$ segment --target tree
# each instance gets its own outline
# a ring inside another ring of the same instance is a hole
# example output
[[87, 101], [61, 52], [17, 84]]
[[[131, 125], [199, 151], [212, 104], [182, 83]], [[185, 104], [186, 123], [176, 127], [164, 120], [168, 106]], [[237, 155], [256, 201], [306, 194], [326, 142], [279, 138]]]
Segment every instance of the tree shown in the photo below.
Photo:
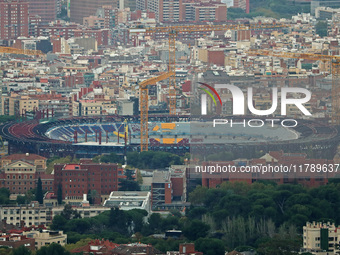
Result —
[[18, 195], [16, 201], [19, 205], [26, 204], [27, 203], [26, 196], [24, 196]]
[[201, 238], [206, 237], [210, 228], [208, 225], [198, 220], [193, 220], [190, 224], [183, 229], [183, 233], [188, 239], [192, 240], [196, 240], [199, 238]]
[[195, 248], [199, 251], [206, 255], [224, 255], [225, 253], [225, 249], [222, 241], [217, 239], [207, 238], [200, 238], [195, 241]]
[[66, 204], [64, 207], [63, 212], [62, 210], [61, 216], [62, 216], [67, 220], [73, 219], [80, 218], [80, 214], [77, 212], [78, 211], [71, 208], [73, 207], [69, 204]]
[[65, 225], [67, 224], [67, 219], [65, 219], [65, 217], [61, 215], [56, 215], [53, 219], [51, 227], [51, 229], [55, 230], [59, 230], [61, 229], [63, 230]]
[[59, 205], [63, 204], [62, 203], [62, 199], [63, 201], [62, 196], [62, 185], [60, 182], [58, 185], [57, 196], [57, 200]]
[[140, 187], [138, 183], [138, 182], [130, 180], [125, 179], [121, 179], [120, 182], [119, 192], [120, 191], [140, 191]]
[[194, 205], [200, 205], [204, 203], [206, 195], [206, 193], [208, 189], [207, 187], [197, 186], [195, 190], [189, 194], [189, 201]]
[[143, 184], [143, 178], [141, 173], [139, 169], [137, 169], [137, 180], [138, 184], [141, 184], [139, 185]]
[[40, 202], [39, 203], [39, 204], [43, 204], [43, 197], [42, 182], [40, 177], [39, 177], [37, 185], [36, 197], [36, 201]]
[[26, 247], [23, 245], [19, 247], [12, 250], [12, 255], [31, 255], [31, 250], [30, 250]]
[[286, 236], [279, 236], [277, 235], [268, 241], [260, 244], [258, 250], [257, 248], [257, 253], [260, 255], [296, 255], [300, 254], [298, 252], [300, 248], [300, 241], [297, 239], [291, 239], [294, 237]]
[[67, 251], [66, 250], [66, 249], [59, 244], [53, 243], [48, 246], [44, 246], [36, 252], [36, 255], [70, 255], [71, 253]]

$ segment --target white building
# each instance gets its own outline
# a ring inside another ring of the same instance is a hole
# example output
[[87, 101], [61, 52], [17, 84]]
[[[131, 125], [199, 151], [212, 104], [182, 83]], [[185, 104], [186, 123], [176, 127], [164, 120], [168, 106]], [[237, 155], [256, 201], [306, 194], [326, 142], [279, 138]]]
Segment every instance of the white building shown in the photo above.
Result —
[[104, 207], [117, 207], [122, 210], [142, 209], [145, 210], [149, 213], [151, 210], [151, 193], [146, 191], [134, 191], [130, 192], [122, 191], [115, 191], [110, 193], [110, 195], [108, 199], [104, 201]]
[[303, 229], [303, 247], [302, 252], [308, 252], [319, 255], [328, 255], [339, 254], [339, 248], [337, 248], [340, 242], [340, 226], [336, 227], [334, 223], [331, 224], [330, 222], [326, 223], [316, 222], [311, 223], [307, 222]]

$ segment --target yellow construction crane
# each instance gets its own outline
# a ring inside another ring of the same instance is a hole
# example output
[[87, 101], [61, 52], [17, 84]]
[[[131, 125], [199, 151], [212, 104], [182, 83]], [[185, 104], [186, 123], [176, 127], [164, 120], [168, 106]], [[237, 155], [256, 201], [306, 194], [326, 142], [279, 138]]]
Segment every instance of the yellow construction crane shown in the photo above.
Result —
[[290, 26], [286, 24], [274, 23], [263, 24], [260, 23], [256, 24], [237, 24], [205, 25], [195, 25], [177, 26], [159, 27], [137, 28], [133, 28], [129, 30], [130, 34], [145, 34], [164, 33], [168, 35], [169, 43], [169, 61], [168, 72], [174, 73], [173, 75], [169, 77], [169, 115], [176, 115], [176, 81], [175, 74], [176, 63], [175, 59], [176, 47], [175, 48], [176, 37], [178, 33], [204, 32], [220, 31], [235, 30], [256, 30], [271, 29], [288, 27]]
[[174, 75], [174, 72], [168, 72], [152, 78], [146, 80], [139, 83], [140, 91], [140, 119], [141, 117], [140, 123], [141, 143], [141, 147], [140, 151], [148, 151], [148, 99], [149, 101], [148, 95], [148, 91], [147, 86], [166, 79]]
[[24, 49], [20, 49], [9, 47], [0, 47], [0, 54], [7, 53], [18, 54], [31, 55], [44, 56], [45, 54], [39, 50], [32, 50]]
[[281, 52], [283, 51], [278, 52], [270, 50], [261, 50], [256, 49], [254, 50], [249, 50], [247, 54], [254, 55], [262, 55], [283, 58], [305, 59], [319, 61], [327, 62], [331, 62], [332, 84], [332, 92], [331, 90], [332, 98], [332, 124], [336, 125], [340, 125], [340, 97], [339, 99], [340, 91], [340, 56], [327, 55], [308, 53], [301, 53]]
[[141, 122], [141, 151], [148, 151], [148, 91], [146, 87], [148, 85], [169, 78], [169, 115], [176, 115], [176, 82], [175, 73], [176, 63], [175, 58], [176, 48], [175, 46], [177, 33], [206, 32], [218, 31], [237, 30], [257, 30], [281, 28], [289, 27], [289, 25], [272, 23], [268, 24], [258, 24], [233, 24], [211, 25], [201, 25], [179, 26], [157, 27], [150, 27], [146, 28], [140, 27], [130, 29], [130, 34], [145, 34], [164, 33], [168, 34], [169, 46], [169, 61], [168, 72], [160, 76], [149, 79], [140, 83], [140, 100]]

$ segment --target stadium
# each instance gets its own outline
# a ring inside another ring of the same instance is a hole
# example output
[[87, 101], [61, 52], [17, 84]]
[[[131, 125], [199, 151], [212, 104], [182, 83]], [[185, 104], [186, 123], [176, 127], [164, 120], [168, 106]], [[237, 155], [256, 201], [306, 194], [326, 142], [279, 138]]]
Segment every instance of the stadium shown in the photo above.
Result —
[[[158, 151], [164, 151], [182, 155], [188, 152], [194, 153], [207, 152], [212, 153], [224, 151], [232, 151], [241, 157], [246, 152], [250, 155], [257, 151], [282, 150], [290, 152], [305, 152], [313, 150], [316, 157], [330, 158], [334, 156], [339, 140], [339, 127], [324, 124], [320, 122], [309, 120], [299, 120], [297, 126], [292, 128], [285, 128], [280, 126], [272, 127], [268, 125], [261, 128], [241, 128], [227, 129], [221, 125], [215, 129], [210, 128], [212, 120], [187, 116], [151, 115], [149, 119], [149, 150]], [[123, 155], [130, 151], [140, 151], [140, 130], [139, 117], [135, 116], [114, 116], [82, 117], [77, 117], [47, 120], [32, 120], [20, 122], [13, 122], [2, 124], [0, 133], [3, 139], [8, 141], [8, 153], [27, 152], [35, 153], [44, 156], [59, 156], [74, 155], [78, 157], [92, 157], [99, 154], [114, 152]]]

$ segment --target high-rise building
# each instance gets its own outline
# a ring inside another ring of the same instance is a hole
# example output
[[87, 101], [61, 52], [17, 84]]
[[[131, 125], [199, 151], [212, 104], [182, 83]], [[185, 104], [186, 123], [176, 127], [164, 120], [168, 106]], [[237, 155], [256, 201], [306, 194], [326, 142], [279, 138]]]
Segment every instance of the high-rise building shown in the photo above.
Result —
[[120, 6], [118, 6], [120, 10], [122, 10], [126, 8], [130, 8], [130, 11], [135, 11], [136, 9], [136, 0], [119, 0], [118, 5]]
[[111, 29], [117, 26], [118, 24], [118, 9], [111, 6], [102, 6], [102, 7], [97, 9], [96, 16], [104, 18], [105, 22], [104, 23], [104, 28], [109, 29]]
[[215, 21], [219, 22], [226, 21], [227, 19], [227, 6], [225, 3], [221, 3], [221, 1], [211, 1], [207, 2], [191, 1], [184, 1], [181, 7], [181, 21], [193, 21], [197, 22], [208, 21]]
[[71, 22], [75, 22], [81, 24], [83, 24], [83, 19], [84, 17], [88, 17], [96, 14], [97, 9], [105, 5], [106, 7], [107, 5], [115, 7], [116, 9], [118, 6], [118, 0], [70, 0], [70, 20]]
[[147, 0], [136, 0], [136, 9], [139, 10], [146, 10], [147, 8]]
[[156, 21], [161, 22], [165, 21], [166, 22], [176, 22], [180, 20], [181, 13], [180, 12], [181, 7], [182, 3], [182, 0], [147, 0], [147, 9], [150, 11], [155, 13]]
[[28, 36], [29, 32], [29, 21], [28, 2], [23, 0], [0, 0], [0, 39], [5, 40], [11, 40], [15, 39], [20, 36]]
[[250, 5], [249, 0], [234, 0], [234, 6], [235, 8], [239, 8], [243, 9], [246, 13], [249, 13], [250, 9]]
[[28, 0], [29, 4], [29, 14], [33, 16], [38, 15], [41, 17], [41, 22], [46, 23], [56, 20], [57, 16], [57, 0]]

